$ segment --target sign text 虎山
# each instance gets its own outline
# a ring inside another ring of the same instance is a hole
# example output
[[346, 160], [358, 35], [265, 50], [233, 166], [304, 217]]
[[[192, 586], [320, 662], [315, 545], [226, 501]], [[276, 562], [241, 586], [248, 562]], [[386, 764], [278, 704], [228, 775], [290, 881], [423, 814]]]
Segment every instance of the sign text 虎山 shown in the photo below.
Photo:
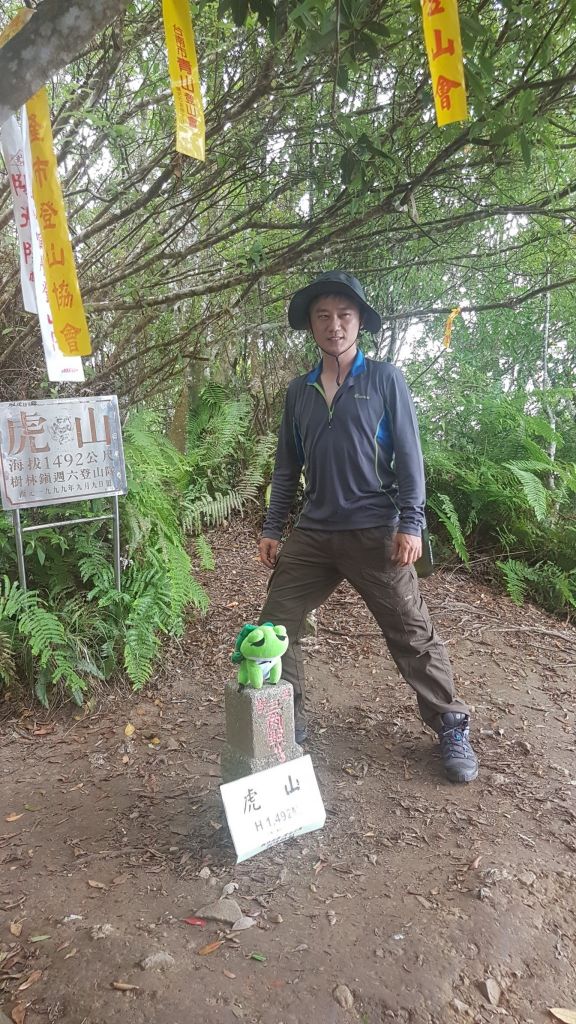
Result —
[[127, 487], [118, 404], [116, 396], [92, 397], [0, 403], [0, 486], [3, 509], [12, 510], [125, 494]]

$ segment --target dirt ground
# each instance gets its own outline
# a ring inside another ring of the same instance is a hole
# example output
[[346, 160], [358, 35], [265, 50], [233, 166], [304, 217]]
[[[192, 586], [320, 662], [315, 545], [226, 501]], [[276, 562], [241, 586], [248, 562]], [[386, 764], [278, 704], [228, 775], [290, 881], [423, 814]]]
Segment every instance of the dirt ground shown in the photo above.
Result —
[[[85, 715], [65, 708], [48, 715], [35, 708], [3, 711], [0, 753], [0, 1008], [17, 1024], [141, 1024], [234, 1024], [344, 1024], [490, 1022], [500, 1017], [523, 1024], [550, 1022], [549, 1007], [576, 1007], [576, 760], [575, 756], [576, 630], [532, 608], [516, 609], [507, 599], [458, 574], [438, 573], [422, 586], [454, 664], [459, 691], [474, 708], [473, 739], [482, 761], [479, 781], [457, 788], [444, 780], [433, 735], [418, 720], [414, 698], [388, 658], [374, 623], [352, 591], [343, 585], [318, 616], [318, 634], [307, 639], [312, 757], [328, 814], [325, 827], [237, 866], [219, 798], [219, 756], [224, 740], [223, 683], [232, 673], [228, 658], [239, 627], [254, 618], [262, 601], [267, 574], [258, 564], [249, 527], [236, 524], [216, 537], [217, 571], [203, 576], [212, 598], [211, 609], [168, 654], [154, 684], [146, 694], [105, 697]], [[228, 883], [254, 927], [231, 935], [210, 922], [203, 928], [183, 922], [202, 905], [219, 897]], [[163, 969], [139, 965], [156, 952], [169, 954]], [[225, 941], [209, 954], [200, 951], [220, 937]], [[124, 736], [127, 722], [135, 726], [133, 737]]]

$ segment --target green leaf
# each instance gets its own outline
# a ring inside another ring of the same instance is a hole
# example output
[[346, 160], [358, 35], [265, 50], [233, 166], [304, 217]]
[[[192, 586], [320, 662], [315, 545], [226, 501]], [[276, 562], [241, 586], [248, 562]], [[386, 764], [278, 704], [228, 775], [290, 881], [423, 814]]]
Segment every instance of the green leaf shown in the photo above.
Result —
[[484, 55], [480, 53], [477, 57], [477, 63], [483, 74], [490, 84], [493, 83], [495, 76], [495, 67], [493, 61]]
[[382, 38], [389, 38], [391, 34], [387, 25], [374, 21], [372, 21], [367, 23], [363, 26], [365, 30]]
[[248, 15], [249, 5], [248, 0], [227, 0], [226, 6], [231, 12], [234, 23], [238, 26], [242, 26], [245, 22]]
[[339, 63], [336, 74], [336, 83], [338, 88], [347, 93], [349, 89], [349, 69], [345, 64]]
[[45, 708], [49, 708], [49, 703], [47, 695], [47, 680], [44, 673], [37, 678], [35, 685], [35, 693], [38, 700]]
[[534, 91], [528, 90], [520, 95], [518, 102], [518, 115], [519, 119], [523, 124], [531, 120], [537, 107], [537, 95]]
[[510, 124], [506, 125], [503, 125], [496, 130], [490, 137], [490, 141], [493, 143], [498, 144], [505, 142], [517, 129], [516, 124]]
[[519, 140], [524, 164], [527, 170], [530, 168], [532, 151], [530, 142], [525, 132], [521, 131], [519, 134]]
[[345, 185], [349, 185], [351, 182], [360, 164], [360, 162], [354, 150], [350, 148], [344, 151], [340, 163], [340, 167], [342, 175], [342, 180]]
[[[467, 61], [465, 71], [466, 81], [469, 87], [470, 91], [482, 101], [486, 100], [487, 94], [486, 85], [479, 71], [473, 67], [471, 61]], [[485, 130], [484, 125], [482, 127], [482, 134]]]
[[373, 59], [377, 59], [381, 53], [381, 49], [375, 41], [373, 36], [367, 32], [359, 32], [352, 35], [353, 49], [355, 56], [364, 53]]

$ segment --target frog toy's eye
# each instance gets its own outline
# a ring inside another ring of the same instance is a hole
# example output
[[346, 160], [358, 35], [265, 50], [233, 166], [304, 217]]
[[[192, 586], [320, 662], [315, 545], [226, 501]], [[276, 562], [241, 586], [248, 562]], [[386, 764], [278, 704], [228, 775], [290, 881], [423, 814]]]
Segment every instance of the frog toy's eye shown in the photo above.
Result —
[[263, 630], [259, 629], [255, 629], [250, 635], [250, 646], [263, 646], [265, 643], [265, 635]]
[[284, 626], [279, 625], [274, 627], [274, 632], [279, 638], [283, 640], [287, 638], [287, 632]]

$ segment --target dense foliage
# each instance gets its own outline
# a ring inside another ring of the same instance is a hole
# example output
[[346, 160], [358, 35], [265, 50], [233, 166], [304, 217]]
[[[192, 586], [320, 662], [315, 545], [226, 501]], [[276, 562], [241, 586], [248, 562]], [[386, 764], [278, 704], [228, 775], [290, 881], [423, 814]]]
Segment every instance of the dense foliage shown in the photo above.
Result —
[[[56, 146], [95, 353], [85, 388], [62, 387], [58, 393], [118, 393], [123, 408], [133, 481], [125, 512], [125, 591], [119, 599], [111, 588], [106, 530], [100, 525], [77, 537], [53, 531], [34, 537], [32, 556], [35, 597], [29, 595], [20, 628], [23, 596], [8, 583], [3, 601], [4, 673], [27, 651], [38, 660], [46, 681], [61, 676], [77, 695], [87, 671], [105, 676], [123, 667], [137, 686], [147, 678], [160, 635], [180, 630], [187, 604], [202, 606], [202, 594], [191, 581], [183, 531], [218, 521], [253, 499], [266, 472], [286, 381], [315, 357], [309, 344], [286, 329], [286, 298], [312, 273], [338, 264], [360, 276], [385, 322], [380, 336], [365, 342], [369, 353], [398, 363], [408, 375], [421, 411], [433, 526], [440, 544], [449, 542], [462, 563], [492, 558], [515, 601], [531, 595], [553, 609], [571, 613], [575, 601], [576, 319], [574, 315], [576, 186], [574, 95], [576, 27], [574, 0], [460, 0], [471, 121], [437, 129], [416, 1], [369, 0], [201, 0], [192, 8], [207, 112], [207, 161], [203, 165], [176, 155], [159, 0], [135, 0], [51, 85]], [[0, 181], [0, 400], [54, 394], [43, 375], [37, 321], [21, 310], [11, 208], [6, 180]], [[14, 580], [10, 530], [1, 522], [0, 568]], [[441, 348], [445, 316], [459, 305], [451, 351]], [[44, 612], [43, 628], [32, 638], [34, 608]], [[13, 0], [0, 15], [0, 28], [19, 4]], [[161, 437], [172, 436], [181, 455]]]
[[[230, 397], [220, 388], [208, 388], [199, 400], [192, 422], [189, 455], [182, 456], [160, 430], [156, 413], [142, 412], [129, 415], [124, 428], [125, 451], [129, 476], [129, 492], [122, 504], [122, 549], [124, 554], [121, 592], [115, 590], [110, 532], [105, 522], [58, 529], [49, 527], [27, 535], [25, 553], [30, 591], [22, 593], [17, 583], [12, 527], [7, 518], [0, 519], [0, 563], [7, 571], [0, 588], [0, 681], [12, 689], [21, 677], [34, 678], [37, 697], [47, 704], [50, 689], [58, 685], [80, 704], [88, 687], [124, 673], [137, 690], [149, 680], [162, 636], [181, 636], [190, 609], [206, 610], [207, 596], [195, 577], [188, 550], [192, 545], [198, 565], [213, 569], [213, 554], [201, 531], [204, 525], [219, 522], [233, 510], [243, 511], [255, 497], [269, 471], [271, 440], [264, 437], [256, 446], [250, 442], [249, 402]], [[92, 513], [77, 505], [39, 510], [42, 522]]]

